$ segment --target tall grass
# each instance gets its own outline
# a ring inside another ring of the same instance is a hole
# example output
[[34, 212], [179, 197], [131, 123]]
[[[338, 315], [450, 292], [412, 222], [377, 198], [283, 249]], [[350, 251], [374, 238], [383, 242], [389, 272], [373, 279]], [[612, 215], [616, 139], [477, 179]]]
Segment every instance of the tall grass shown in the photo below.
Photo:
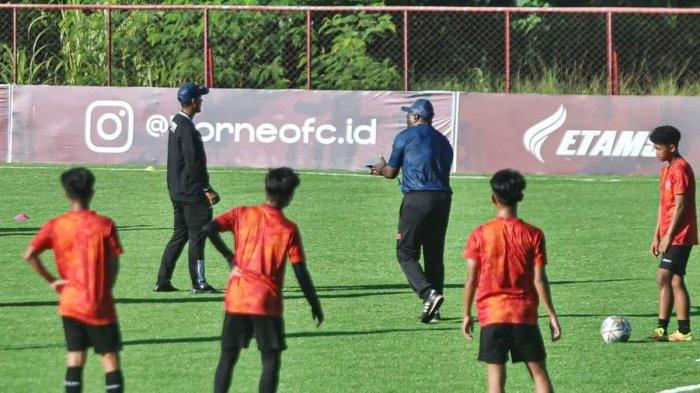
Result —
[[[604, 95], [608, 93], [608, 82], [607, 75], [582, 75], [578, 73], [555, 67], [541, 69], [535, 76], [531, 73], [527, 76], [516, 74], [511, 77], [511, 93]], [[635, 75], [620, 75], [620, 94], [625, 95], [687, 96], [700, 96], [700, 82], [690, 83], [680, 83], [679, 75], [675, 74], [656, 79], [652, 78], [641, 78]], [[505, 84], [503, 74], [483, 73], [480, 78], [467, 77], [463, 78], [452, 77], [436, 80], [420, 80], [411, 84], [410, 89], [415, 91], [426, 90], [437, 90], [471, 92], [480, 93], [503, 92]]]

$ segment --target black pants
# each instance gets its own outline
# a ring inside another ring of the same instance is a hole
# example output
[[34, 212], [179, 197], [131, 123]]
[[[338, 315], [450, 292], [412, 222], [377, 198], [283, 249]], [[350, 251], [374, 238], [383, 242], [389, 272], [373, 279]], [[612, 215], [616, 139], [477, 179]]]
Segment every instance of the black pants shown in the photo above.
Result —
[[213, 210], [211, 205], [205, 202], [193, 203], [177, 202], [173, 201], [174, 215], [174, 229], [173, 234], [164, 251], [159, 271], [157, 284], [161, 285], [170, 282], [177, 261], [185, 245], [189, 240], [188, 258], [190, 275], [193, 288], [205, 282], [204, 271], [204, 250], [207, 237], [202, 232], [204, 226], [212, 220]]
[[[404, 197], [400, 210], [397, 239], [397, 258], [412, 288], [419, 297], [425, 300], [430, 290], [434, 289], [441, 294], [444, 287], [444, 263], [443, 258], [446, 232], [448, 224], [451, 202], [451, 193], [439, 191], [408, 192]], [[419, 264], [422, 247], [425, 270]]]

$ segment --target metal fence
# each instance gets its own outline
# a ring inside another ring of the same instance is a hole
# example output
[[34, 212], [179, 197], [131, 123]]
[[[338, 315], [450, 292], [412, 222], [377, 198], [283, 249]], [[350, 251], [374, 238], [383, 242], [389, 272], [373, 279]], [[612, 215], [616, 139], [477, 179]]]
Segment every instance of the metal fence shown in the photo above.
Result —
[[0, 83], [119, 86], [175, 86], [186, 80], [198, 80], [214, 87], [391, 90], [437, 90], [603, 94], [700, 94], [700, 9], [618, 8], [367, 7], [289, 7], [182, 5], [52, 5], [0, 4]]

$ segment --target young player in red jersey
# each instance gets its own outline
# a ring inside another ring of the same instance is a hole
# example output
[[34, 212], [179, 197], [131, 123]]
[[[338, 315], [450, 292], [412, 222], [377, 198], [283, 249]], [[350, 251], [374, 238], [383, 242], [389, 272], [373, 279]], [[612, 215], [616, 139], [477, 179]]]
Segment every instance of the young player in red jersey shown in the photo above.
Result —
[[[64, 384], [66, 393], [82, 392], [82, 370], [85, 363], [87, 347], [93, 346], [96, 353], [102, 355], [102, 363], [106, 377], [106, 393], [123, 392], [123, 381], [118, 354], [122, 346], [112, 291], [118, 270], [118, 258], [122, 251], [115, 225], [111, 219], [89, 210], [89, 204], [93, 195], [94, 175], [86, 168], [73, 168], [63, 173], [60, 178], [67, 197], [70, 201], [69, 211], [54, 218], [44, 224], [28, 246], [24, 258], [35, 271], [50, 284], [51, 288], [59, 294], [59, 312], [62, 316], [68, 353], [66, 375]], [[54, 277], [46, 268], [39, 257], [47, 249], [53, 249], [59, 278]]]
[[[669, 163], [661, 170], [660, 181], [660, 193], [657, 223], [651, 246], [651, 253], [656, 257], [661, 257], [657, 276], [657, 281], [659, 288], [659, 316], [658, 325], [649, 338], [655, 341], [663, 341], [667, 340], [677, 342], [694, 340], [690, 329], [689, 296], [684, 279], [687, 264], [692, 246], [698, 244], [695, 199], [695, 182], [693, 170], [680, 154], [678, 148], [681, 134], [676, 128], [669, 126], [662, 126], [654, 129], [649, 137], [654, 146], [658, 160]], [[667, 332], [671, 311], [675, 305], [678, 322], [678, 330], [667, 337]]]
[[497, 211], [496, 217], [475, 229], [471, 234], [465, 247], [464, 256], [468, 261], [468, 273], [465, 285], [465, 318], [463, 324], [463, 331], [467, 339], [471, 341], [473, 328], [472, 305], [476, 296], [478, 319], [481, 327], [479, 360], [487, 363], [488, 386], [491, 393], [504, 391], [506, 376], [505, 364], [510, 353], [513, 362], [525, 362], [538, 393], [551, 392], [552, 386], [546, 368], [544, 343], [538, 326], [538, 303], [540, 299], [548, 311], [552, 342], [561, 337], [561, 329], [552, 302], [545, 267], [547, 261], [544, 235], [541, 230], [517, 218], [517, 207], [522, 198], [526, 184], [522, 174], [513, 170], [501, 170], [491, 177], [492, 199]]
[[[225, 294], [225, 315], [221, 343], [221, 355], [215, 376], [215, 393], [229, 392], [233, 369], [242, 348], [246, 348], [254, 335], [261, 354], [263, 368], [259, 386], [259, 392], [273, 392], [277, 389], [282, 351], [286, 348], [283, 315], [282, 292], [286, 259], [291, 263], [304, 295], [311, 305], [312, 315], [319, 325], [323, 322], [324, 316], [306, 265], [300, 233], [296, 225], [285, 217], [282, 211], [291, 201], [300, 182], [298, 175], [290, 168], [283, 167], [268, 171], [265, 181], [266, 202], [256, 206], [238, 206], [217, 217], [205, 227], [205, 232], [210, 235], [223, 231], [232, 231], [235, 244], [234, 263]], [[232, 255], [231, 251], [217, 246], [218, 250], [225, 256]]]

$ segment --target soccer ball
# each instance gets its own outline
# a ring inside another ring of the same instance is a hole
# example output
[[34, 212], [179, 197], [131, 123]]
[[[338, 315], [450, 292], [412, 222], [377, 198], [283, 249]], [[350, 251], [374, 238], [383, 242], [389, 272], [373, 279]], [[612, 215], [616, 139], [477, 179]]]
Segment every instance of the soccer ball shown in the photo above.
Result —
[[631, 326], [628, 320], [622, 316], [614, 315], [606, 318], [603, 322], [600, 329], [603, 340], [604, 341], [609, 344], [615, 342], [625, 342], [630, 338], [631, 332]]

